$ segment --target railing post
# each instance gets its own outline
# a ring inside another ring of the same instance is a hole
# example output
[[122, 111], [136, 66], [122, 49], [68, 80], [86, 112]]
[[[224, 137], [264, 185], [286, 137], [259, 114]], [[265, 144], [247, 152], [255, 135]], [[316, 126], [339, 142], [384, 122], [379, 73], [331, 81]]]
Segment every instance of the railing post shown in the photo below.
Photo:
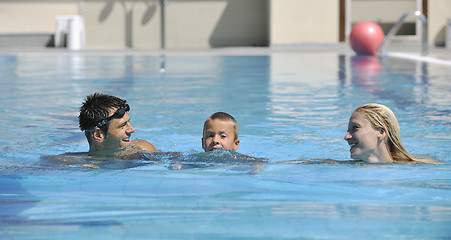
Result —
[[415, 15], [417, 19], [420, 19], [422, 23], [422, 48], [421, 55], [425, 57], [428, 53], [427, 31], [427, 21], [424, 15], [419, 11], [414, 11], [412, 12], [408, 12], [402, 15], [401, 17], [391, 29], [384, 39], [381, 45], [379, 46], [378, 51], [378, 55], [382, 56], [384, 52], [386, 47], [388, 46], [391, 41], [393, 37], [398, 31], [405, 18], [411, 15]]

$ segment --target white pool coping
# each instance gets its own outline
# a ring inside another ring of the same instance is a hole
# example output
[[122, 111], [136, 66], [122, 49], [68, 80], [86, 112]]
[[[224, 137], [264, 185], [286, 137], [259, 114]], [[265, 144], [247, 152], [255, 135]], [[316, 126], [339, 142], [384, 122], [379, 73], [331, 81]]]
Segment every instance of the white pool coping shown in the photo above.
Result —
[[384, 55], [386, 55], [390, 57], [394, 57], [406, 59], [410, 59], [412, 60], [426, 62], [431, 63], [442, 64], [451, 66], [451, 60], [445, 60], [436, 58], [429, 56], [421, 56], [413, 54], [404, 53], [398, 52], [388, 52]]
[[[32, 56], [51, 55], [142, 55], [152, 56], [191, 55], [198, 55], [196, 56], [210, 55], [267, 55], [275, 53], [315, 53], [322, 54], [335, 53], [347, 55], [355, 55], [348, 43], [341, 43], [337, 44], [307, 44], [296, 46], [274, 47], [231, 47], [207, 49], [164, 50], [136, 49], [112, 49], [88, 48], [77, 51], [72, 51], [65, 48], [33, 48], [29, 49], [23, 48], [14, 49], [8, 48], [0, 48], [0, 55]], [[401, 44], [393, 43], [391, 47], [394, 51], [387, 50], [384, 54], [384, 56], [411, 60], [451, 66], [451, 49], [431, 46], [429, 49], [429, 56], [420, 56], [418, 52], [418, 45]]]

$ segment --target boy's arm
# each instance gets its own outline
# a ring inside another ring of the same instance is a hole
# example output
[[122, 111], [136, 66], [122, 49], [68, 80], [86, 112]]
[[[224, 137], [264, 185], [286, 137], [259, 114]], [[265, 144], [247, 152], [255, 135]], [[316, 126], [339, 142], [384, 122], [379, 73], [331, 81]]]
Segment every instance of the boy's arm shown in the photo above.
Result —
[[157, 149], [150, 143], [145, 140], [142, 140], [141, 139], [133, 141], [132, 145], [135, 146], [139, 147], [144, 150], [146, 151], [153, 152], [157, 152]]

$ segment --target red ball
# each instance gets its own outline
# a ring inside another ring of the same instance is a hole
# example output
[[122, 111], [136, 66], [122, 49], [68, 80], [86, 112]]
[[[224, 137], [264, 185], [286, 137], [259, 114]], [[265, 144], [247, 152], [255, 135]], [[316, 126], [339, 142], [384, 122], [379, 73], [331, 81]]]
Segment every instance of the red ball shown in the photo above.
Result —
[[368, 21], [364, 21], [354, 25], [351, 31], [350, 38], [350, 44], [352, 48], [356, 53], [361, 54], [366, 54], [375, 55], [380, 45], [384, 39], [385, 35], [383, 31], [379, 25], [373, 22]]

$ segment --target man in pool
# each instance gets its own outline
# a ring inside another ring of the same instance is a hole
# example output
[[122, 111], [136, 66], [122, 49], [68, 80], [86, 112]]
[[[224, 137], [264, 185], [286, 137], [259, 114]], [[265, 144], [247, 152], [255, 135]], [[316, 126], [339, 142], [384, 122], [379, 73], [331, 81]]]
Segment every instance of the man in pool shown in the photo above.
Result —
[[81, 130], [85, 132], [85, 135], [89, 144], [89, 150], [88, 155], [93, 156], [103, 156], [124, 157], [129, 153], [134, 153], [138, 150], [153, 152], [157, 151], [152, 144], [144, 140], [137, 140], [131, 141], [130, 137], [135, 130], [130, 123], [130, 117], [127, 112], [131, 109], [126, 101], [114, 96], [97, 93], [94, 94], [87, 96], [80, 109], [79, 120], [79, 126]]
[[234, 117], [224, 112], [217, 112], [213, 114], [205, 121], [203, 129], [202, 146], [205, 152], [211, 151], [215, 149], [222, 148], [229, 150], [235, 151], [238, 149], [240, 141], [238, 138], [239, 128], [238, 124]]

